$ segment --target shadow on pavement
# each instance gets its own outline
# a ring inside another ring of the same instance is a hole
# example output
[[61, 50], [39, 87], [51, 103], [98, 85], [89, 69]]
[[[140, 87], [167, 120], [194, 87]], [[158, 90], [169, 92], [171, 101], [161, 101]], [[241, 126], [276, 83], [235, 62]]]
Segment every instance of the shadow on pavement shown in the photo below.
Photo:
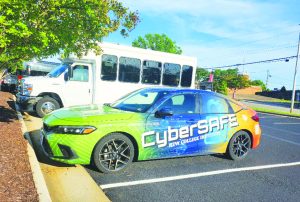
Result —
[[33, 146], [35, 152], [39, 162], [42, 163], [54, 166], [63, 167], [76, 167], [73, 165], [71, 165], [55, 161], [52, 160], [45, 155], [41, 147], [40, 142], [40, 130], [34, 130], [29, 133], [29, 135], [31, 139]]

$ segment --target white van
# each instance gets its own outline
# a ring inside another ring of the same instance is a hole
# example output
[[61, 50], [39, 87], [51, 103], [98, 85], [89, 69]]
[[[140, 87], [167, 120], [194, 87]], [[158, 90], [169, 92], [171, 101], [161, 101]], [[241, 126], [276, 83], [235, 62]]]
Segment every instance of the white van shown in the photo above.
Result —
[[72, 57], [62, 60], [62, 64], [50, 72], [47, 76], [41, 77], [28, 77], [21, 80], [21, 86], [17, 95], [17, 101], [24, 111], [36, 111], [39, 116], [42, 117], [47, 114], [58, 108], [77, 105], [110, 103], [123, 95], [138, 89], [151, 86], [164, 86], [173, 87], [194, 88], [194, 82], [197, 62], [197, 58], [150, 50], [107, 43], [101, 43], [102, 55], [95, 55], [92, 51], [81, 58]]

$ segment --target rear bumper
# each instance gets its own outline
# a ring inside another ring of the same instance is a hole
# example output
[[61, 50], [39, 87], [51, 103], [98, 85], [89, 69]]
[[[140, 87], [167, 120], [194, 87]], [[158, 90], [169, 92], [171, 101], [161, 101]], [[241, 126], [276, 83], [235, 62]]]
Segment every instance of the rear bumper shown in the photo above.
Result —
[[252, 149], [256, 149], [260, 144], [261, 138], [262, 133], [261, 128], [258, 122], [254, 127], [253, 139], [252, 148]]

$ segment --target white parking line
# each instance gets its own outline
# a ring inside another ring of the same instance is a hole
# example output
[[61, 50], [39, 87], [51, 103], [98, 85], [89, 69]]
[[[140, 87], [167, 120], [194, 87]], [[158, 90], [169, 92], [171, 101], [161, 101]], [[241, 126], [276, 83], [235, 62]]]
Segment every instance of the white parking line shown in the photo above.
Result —
[[119, 187], [130, 186], [145, 184], [155, 183], [164, 182], [170, 181], [187, 179], [200, 177], [216, 175], [228, 173], [240, 172], [245, 171], [250, 171], [266, 169], [277, 168], [283, 167], [298, 166], [300, 165], [300, 162], [294, 162], [290, 163], [287, 163], [275, 164], [258, 166], [248, 167], [237, 168], [220, 170], [206, 172], [198, 173], [183, 175], [166, 177], [149, 179], [145, 180], [141, 180], [128, 182], [124, 182], [116, 183], [101, 185], [99, 186], [103, 189], [106, 189]]
[[300, 125], [299, 121], [298, 123], [296, 123], [290, 122], [292, 123], [286, 122], [275, 122], [272, 124], [279, 125]]
[[263, 136], [265, 136], [275, 139], [288, 143], [295, 145], [300, 146], [300, 143], [297, 143], [292, 141], [277, 137], [269, 135], [263, 134]]

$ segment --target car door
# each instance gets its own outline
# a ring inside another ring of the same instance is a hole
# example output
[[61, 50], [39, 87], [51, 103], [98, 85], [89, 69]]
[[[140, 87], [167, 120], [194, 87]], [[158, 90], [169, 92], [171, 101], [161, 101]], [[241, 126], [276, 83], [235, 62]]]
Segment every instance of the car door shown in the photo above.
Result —
[[201, 113], [201, 118], [202, 124], [199, 123], [199, 136], [201, 140], [199, 142], [199, 153], [218, 153], [218, 150], [225, 146], [228, 140], [228, 125], [231, 118], [232, 110], [226, 99], [215, 95], [209, 94], [202, 94], [201, 110], [200, 115]]
[[[190, 155], [198, 152], [198, 141], [199, 139], [197, 126], [197, 122], [200, 118], [199, 109], [198, 95], [193, 93], [185, 93], [172, 96], [165, 100], [148, 118], [146, 124], [146, 131], [155, 131], [156, 143], [157, 150], [160, 158], [178, 156]], [[163, 116], [161, 117], [157, 115], [157, 112], [163, 111], [165, 110], [170, 111], [172, 115]]]
[[77, 63], [71, 66], [73, 73], [72, 77], [66, 80], [65, 86], [64, 93], [63, 92], [65, 102], [65, 106], [70, 106], [79, 105], [90, 104], [92, 103], [93, 91], [93, 84], [92, 69], [92, 65], [90, 64], [81, 64]]

